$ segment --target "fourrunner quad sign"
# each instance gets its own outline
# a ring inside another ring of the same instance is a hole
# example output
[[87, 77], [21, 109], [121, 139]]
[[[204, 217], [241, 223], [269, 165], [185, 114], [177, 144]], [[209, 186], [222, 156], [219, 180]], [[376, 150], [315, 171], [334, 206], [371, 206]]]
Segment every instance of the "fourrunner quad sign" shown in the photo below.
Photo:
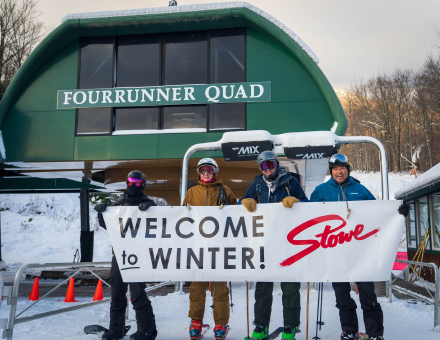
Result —
[[59, 90], [57, 97], [57, 109], [87, 108], [100, 107], [119, 107], [142, 106], [184, 105], [199, 104], [222, 103], [245, 102], [267, 102], [271, 101], [271, 81], [255, 82], [224, 84], [207, 84], [142, 87], [134, 87], [98, 89], [83, 89]]
[[124, 282], [167, 281], [226, 281], [313, 282], [325, 282], [386, 281], [389, 277], [404, 225], [404, 217], [397, 212], [400, 201], [349, 201], [351, 212], [347, 220], [346, 202], [314, 203], [296, 203], [292, 209], [284, 208], [281, 203], [257, 205], [255, 213], [250, 213], [242, 206], [226, 206], [221, 210], [217, 207], [191, 207], [190, 212], [184, 207], [151, 207], [144, 213], [136, 207], [109, 207], [103, 214]]

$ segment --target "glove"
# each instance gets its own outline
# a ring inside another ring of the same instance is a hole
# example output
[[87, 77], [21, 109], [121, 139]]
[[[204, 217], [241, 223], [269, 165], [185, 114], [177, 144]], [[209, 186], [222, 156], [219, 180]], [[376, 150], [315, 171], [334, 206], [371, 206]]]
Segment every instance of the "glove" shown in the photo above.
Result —
[[282, 201], [283, 206], [287, 208], [292, 208], [295, 202], [300, 202], [300, 200], [292, 196], [286, 196]]
[[145, 211], [151, 206], [152, 206], [151, 202], [143, 202], [145, 203], [140, 203], [138, 206], [139, 210], [141, 211]]
[[408, 217], [407, 216], [409, 213], [410, 208], [409, 204], [405, 203], [404, 203], [400, 205], [398, 209], [399, 214], [403, 215], [404, 217]]
[[189, 203], [186, 203], [185, 206], [187, 209], [187, 210], [191, 210], [191, 207]]
[[244, 205], [249, 212], [254, 212], [256, 209], [256, 201], [252, 198], [244, 198], [246, 199], [242, 199], [241, 204]]
[[102, 203], [95, 205], [94, 210], [98, 212], [99, 213], [101, 213], [105, 211], [108, 205], [106, 204], [108, 203]]

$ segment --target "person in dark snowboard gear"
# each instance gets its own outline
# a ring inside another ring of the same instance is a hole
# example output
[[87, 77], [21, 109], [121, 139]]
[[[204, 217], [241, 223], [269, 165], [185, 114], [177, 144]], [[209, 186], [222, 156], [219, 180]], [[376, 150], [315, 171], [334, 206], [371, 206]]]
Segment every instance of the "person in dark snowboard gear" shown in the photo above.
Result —
[[[230, 306], [229, 305], [229, 290], [227, 286], [227, 282], [192, 282], [189, 289], [190, 308], [188, 316], [191, 318], [191, 322], [189, 332], [191, 339], [198, 339], [201, 335], [205, 308], [206, 290], [209, 286], [213, 299], [213, 313], [215, 324], [214, 332], [217, 339], [221, 339], [226, 336], [229, 319]], [[203, 158], [198, 162], [197, 171], [199, 175], [199, 180], [197, 185], [189, 189], [184, 199], [183, 203], [189, 210], [191, 206], [211, 206], [234, 205], [237, 203], [235, 196], [229, 187], [223, 184], [222, 180], [216, 177], [219, 170], [217, 162], [211, 158]]]
[[[127, 305], [127, 294], [128, 284], [123, 282], [122, 277], [115, 257], [113, 254], [110, 274], [111, 294], [110, 319], [109, 331], [102, 334], [102, 339], [111, 340], [122, 339], [124, 335], [125, 321], [125, 312]], [[137, 331], [129, 337], [130, 339], [137, 340], [152, 340], [156, 339], [157, 335], [155, 320], [151, 303], [145, 292], [146, 284], [140, 282], [129, 284], [132, 304], [136, 315]], [[146, 188], [147, 179], [146, 175], [140, 171], [135, 170], [128, 173], [126, 181], [127, 189], [121, 200], [117, 201], [113, 206], [138, 206], [140, 211], [145, 211], [151, 206], [157, 205], [142, 192]], [[96, 204], [94, 208], [98, 213], [98, 220], [101, 227], [107, 229], [102, 214], [107, 209], [107, 203]]]
[[[357, 180], [350, 176], [351, 165], [346, 156], [341, 154], [335, 154], [329, 160], [328, 166], [331, 177], [328, 181], [316, 187], [311, 196], [310, 202], [347, 201], [370, 200], [375, 200], [375, 198], [368, 189]], [[361, 306], [363, 312], [366, 332], [370, 339], [379, 340], [383, 340], [384, 327], [383, 326], [383, 313], [374, 291], [374, 282], [357, 282]], [[359, 326], [356, 312], [357, 306], [355, 302], [350, 296], [351, 286], [349, 282], [334, 282], [332, 285], [335, 292], [336, 300], [336, 306], [339, 310], [340, 319], [342, 330], [341, 340], [358, 339]], [[402, 204], [397, 211], [405, 217], [409, 211], [409, 204]]]
[[[292, 208], [294, 203], [302, 201], [307, 203], [307, 198], [295, 177], [287, 171], [285, 167], [279, 165], [278, 155], [271, 151], [264, 151], [258, 156], [257, 160], [258, 166], [263, 175], [256, 176], [254, 180], [247, 190], [240, 203], [245, 206], [249, 212], [256, 211], [256, 203], [277, 203], [282, 202], [283, 206], [287, 208]], [[300, 288], [301, 284], [298, 282], [281, 282], [283, 308], [284, 326], [282, 339], [289, 340], [293, 340], [300, 324]], [[255, 291], [254, 322], [255, 327], [251, 339], [254, 340], [262, 340], [267, 338], [273, 298], [273, 282], [257, 282]]]

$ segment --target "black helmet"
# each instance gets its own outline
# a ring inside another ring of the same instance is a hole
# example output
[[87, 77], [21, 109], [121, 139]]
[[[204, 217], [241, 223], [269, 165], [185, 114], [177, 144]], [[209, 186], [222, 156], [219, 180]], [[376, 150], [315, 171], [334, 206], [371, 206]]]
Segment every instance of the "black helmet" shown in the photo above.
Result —
[[279, 163], [279, 160], [277, 154], [272, 151], [267, 150], [262, 152], [258, 155], [257, 160], [258, 165], [260, 165], [261, 162], [269, 160], [275, 160], [277, 164], [278, 167]]
[[346, 166], [348, 170], [348, 174], [350, 175], [351, 168], [351, 164], [346, 156], [342, 154], [334, 154], [329, 160], [328, 165], [330, 172], [330, 176], [331, 174], [332, 168], [335, 166], [342, 165]]
[[146, 174], [141, 171], [137, 170], [132, 170], [134, 171], [130, 171], [127, 176], [127, 180], [130, 177], [138, 178], [143, 180], [146, 185], [147, 181], [147, 177]]

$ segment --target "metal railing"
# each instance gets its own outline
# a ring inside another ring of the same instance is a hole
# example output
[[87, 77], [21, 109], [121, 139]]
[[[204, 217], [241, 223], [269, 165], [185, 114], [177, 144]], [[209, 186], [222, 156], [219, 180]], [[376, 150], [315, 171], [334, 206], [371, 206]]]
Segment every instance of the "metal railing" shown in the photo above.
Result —
[[[0, 319], [0, 328], [4, 329], [2, 336], [3, 339], [12, 340], [14, 326], [26, 322], [42, 318], [90, 307], [109, 302], [111, 299], [105, 299], [98, 301], [89, 302], [69, 307], [32, 315], [32, 316], [18, 318], [21, 315], [68, 281], [77, 274], [82, 271], [89, 271], [90, 273], [109, 287], [110, 285], [93, 272], [94, 267], [110, 267], [112, 262], [90, 262], [88, 263], [58, 263], [36, 264], [28, 264], [21, 267], [16, 273], [13, 286], [4, 286], [2, 290], [4, 297], [7, 297], [7, 304], [11, 306], [8, 319]], [[20, 312], [16, 314], [20, 281], [21, 276], [26, 270], [31, 268], [36, 269], [63, 268], [76, 270], [75, 272], [48, 292], [43, 296]], [[144, 290], [147, 292], [174, 283], [172, 282], [163, 282], [147, 288]], [[1, 285], [3, 281], [1, 277]]]
[[[408, 264], [408, 267], [400, 274], [393, 279], [390, 285], [391, 290], [395, 290], [401, 293], [411, 296], [424, 302], [430, 304], [434, 304], [434, 328], [440, 325], [439, 319], [440, 317], [440, 306], [439, 308], [440, 300], [440, 280], [439, 271], [437, 265], [433, 263], [428, 263], [413, 261], [402, 260], [396, 259], [395, 261]], [[416, 278], [420, 278], [421, 271], [422, 270], [418, 271], [412, 266], [429, 267], [434, 270], [435, 278], [435, 292], [433, 297], [430, 289], [421, 281], [422, 287], [424, 287], [429, 297], [424, 296], [393, 284], [406, 270], [412, 269], [412, 271], [416, 276]]]

